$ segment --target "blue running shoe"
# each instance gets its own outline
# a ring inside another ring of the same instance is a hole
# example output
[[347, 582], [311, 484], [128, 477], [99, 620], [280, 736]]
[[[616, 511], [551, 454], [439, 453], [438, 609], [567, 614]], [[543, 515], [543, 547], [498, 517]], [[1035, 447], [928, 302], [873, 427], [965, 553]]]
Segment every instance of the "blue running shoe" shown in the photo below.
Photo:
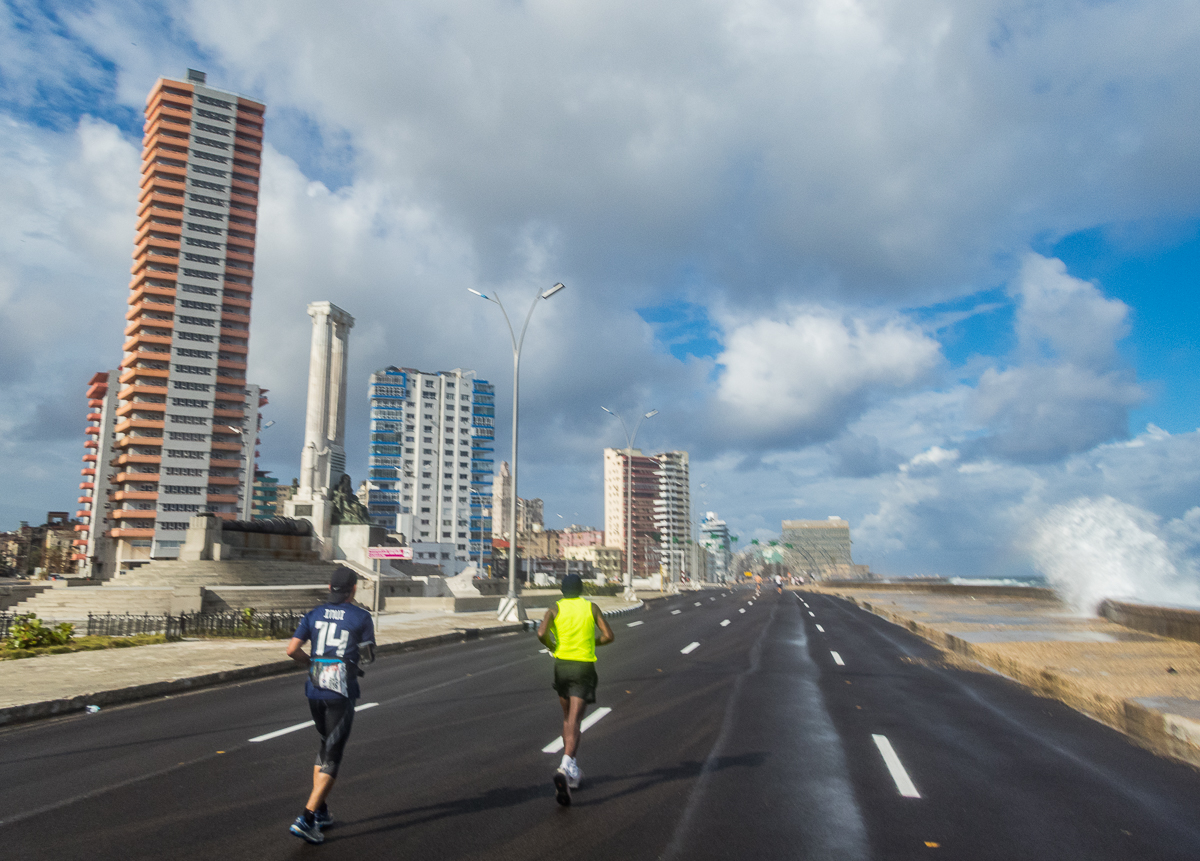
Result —
[[324, 840], [324, 836], [320, 828], [315, 822], [311, 825], [306, 823], [304, 816], [298, 816], [289, 829], [290, 833], [312, 844], [321, 844]]
[[314, 818], [316, 826], [321, 829], [325, 829], [331, 827], [334, 823], [334, 819], [327, 807], [324, 812], [318, 811], [314, 813]]

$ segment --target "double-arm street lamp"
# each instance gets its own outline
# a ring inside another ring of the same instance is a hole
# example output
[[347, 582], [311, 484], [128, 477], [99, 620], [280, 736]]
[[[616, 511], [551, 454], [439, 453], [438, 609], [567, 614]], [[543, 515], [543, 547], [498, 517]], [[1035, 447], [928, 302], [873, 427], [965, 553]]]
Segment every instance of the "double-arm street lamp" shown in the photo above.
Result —
[[469, 287], [470, 292], [499, 306], [509, 330], [513, 353], [513, 393], [512, 428], [510, 525], [508, 570], [509, 578], [508, 594], [505, 600], [501, 602], [497, 616], [503, 620], [524, 621], [525, 615], [516, 592], [516, 575], [518, 559], [517, 547], [518, 451], [519, 393], [519, 362], [524, 339], [534, 309], [540, 299], [548, 299], [564, 288], [565, 284], [557, 283], [552, 287], [536, 293], [518, 337], [515, 332], [499, 296], [490, 296]]
[[627, 509], [626, 516], [627, 534], [626, 539], [627, 551], [626, 555], [625, 590], [624, 598], [631, 601], [636, 598], [632, 583], [633, 547], [632, 496], [632, 485], [633, 473], [632, 462], [634, 442], [642, 421], [658, 414], [658, 410], [654, 409], [642, 415], [634, 429], [633, 434], [629, 434], [628, 428], [622, 417], [616, 412], [602, 406], [602, 410], [619, 419], [627, 440], [626, 457], [628, 466], [627, 489]]

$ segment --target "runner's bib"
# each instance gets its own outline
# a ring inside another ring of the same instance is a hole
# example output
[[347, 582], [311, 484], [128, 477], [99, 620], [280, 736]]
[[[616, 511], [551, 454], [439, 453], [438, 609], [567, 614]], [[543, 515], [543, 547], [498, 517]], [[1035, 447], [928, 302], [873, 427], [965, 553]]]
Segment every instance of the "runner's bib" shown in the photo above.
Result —
[[347, 666], [343, 660], [336, 658], [325, 658], [317, 657], [311, 659], [309, 665], [309, 676], [313, 686], [319, 689], [332, 692], [344, 697], [349, 697], [349, 688]]

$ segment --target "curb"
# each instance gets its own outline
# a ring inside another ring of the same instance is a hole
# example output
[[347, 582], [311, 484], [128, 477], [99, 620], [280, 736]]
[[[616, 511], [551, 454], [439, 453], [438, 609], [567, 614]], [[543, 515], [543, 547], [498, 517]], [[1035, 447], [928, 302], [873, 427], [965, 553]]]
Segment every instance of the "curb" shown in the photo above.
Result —
[[1069, 678], [1047, 669], [1022, 663], [1000, 655], [984, 647], [923, 624], [889, 610], [849, 596], [834, 595], [907, 630], [939, 648], [967, 658], [999, 673], [1028, 688], [1038, 695], [1057, 700], [1126, 735], [1140, 746], [1157, 754], [1173, 758], [1200, 768], [1200, 722], [1175, 714], [1148, 707], [1136, 700], [1110, 696], [1087, 690]]
[[[303, 672], [292, 660], [283, 660], [230, 670], [85, 694], [70, 698], [50, 700], [8, 707], [0, 709], [0, 728], [21, 723], [83, 711], [88, 705], [107, 706], [178, 694], [231, 682], [249, 680], [291, 672]], [[376, 649], [377, 654], [392, 654], [418, 650], [446, 644], [469, 641], [483, 637], [520, 632], [524, 627], [516, 623], [482, 628], [464, 628], [448, 633], [404, 641], [381, 644]]]

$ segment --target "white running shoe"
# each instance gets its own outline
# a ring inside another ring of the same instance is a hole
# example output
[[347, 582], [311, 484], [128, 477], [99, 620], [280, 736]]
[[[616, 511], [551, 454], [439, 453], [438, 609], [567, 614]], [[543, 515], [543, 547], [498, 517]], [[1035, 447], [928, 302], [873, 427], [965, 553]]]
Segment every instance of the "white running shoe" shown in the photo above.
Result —
[[571, 789], [576, 789], [580, 786], [583, 776], [582, 770], [578, 765], [576, 760], [572, 758], [569, 764], [565, 769], [568, 779], [568, 783]]

